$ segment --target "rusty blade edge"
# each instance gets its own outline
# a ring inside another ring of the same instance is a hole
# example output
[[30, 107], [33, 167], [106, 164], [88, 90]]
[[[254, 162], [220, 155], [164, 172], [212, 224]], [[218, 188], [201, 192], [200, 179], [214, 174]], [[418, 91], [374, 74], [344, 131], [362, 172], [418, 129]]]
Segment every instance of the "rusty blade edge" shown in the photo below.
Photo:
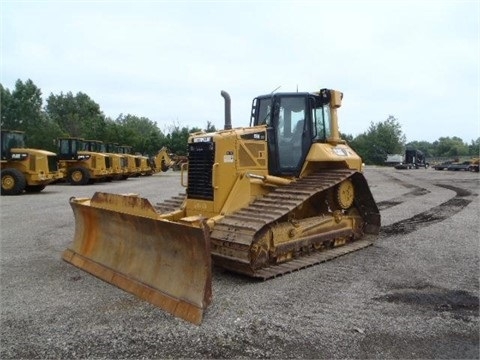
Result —
[[100, 279], [116, 286], [121, 289], [126, 291], [162, 309], [176, 317], [178, 317], [193, 324], [200, 325], [202, 321], [204, 309], [183, 300], [174, 298], [137, 280], [130, 278], [103, 265], [89, 259], [75, 252], [70, 249], [66, 249], [63, 253], [62, 258], [65, 261], [95, 276]]

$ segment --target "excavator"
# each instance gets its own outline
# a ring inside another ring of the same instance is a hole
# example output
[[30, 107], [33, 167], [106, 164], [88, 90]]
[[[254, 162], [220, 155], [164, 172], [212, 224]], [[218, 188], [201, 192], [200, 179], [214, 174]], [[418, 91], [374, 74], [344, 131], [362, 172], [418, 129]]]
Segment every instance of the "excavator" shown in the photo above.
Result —
[[256, 97], [252, 103], [250, 126], [232, 128], [230, 95], [224, 91], [220, 92], [225, 102], [225, 129], [211, 133], [199, 132], [190, 134], [188, 141], [188, 172], [183, 167], [179, 176], [186, 192], [154, 205], [138, 194], [119, 194], [96, 192], [92, 198], [70, 198], [75, 219], [75, 232], [73, 242], [63, 253], [64, 260], [159, 307], [175, 316], [195, 324], [201, 324], [204, 312], [212, 301], [212, 265], [218, 266], [233, 272], [264, 280], [324, 262], [371, 245], [379, 233], [381, 220], [379, 211], [363, 172], [362, 159], [340, 138], [337, 113], [344, 95], [336, 90], [322, 89], [316, 92], [274, 93]]

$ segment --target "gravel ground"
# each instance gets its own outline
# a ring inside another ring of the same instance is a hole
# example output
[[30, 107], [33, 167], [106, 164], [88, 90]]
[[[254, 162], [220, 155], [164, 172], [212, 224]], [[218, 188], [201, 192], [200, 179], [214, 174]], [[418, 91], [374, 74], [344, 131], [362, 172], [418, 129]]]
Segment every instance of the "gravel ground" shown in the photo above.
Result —
[[373, 246], [332, 261], [264, 282], [259, 282], [214, 268], [213, 277], [213, 302], [205, 313], [203, 323], [197, 326], [176, 318], [62, 261], [61, 254], [73, 239], [74, 219], [68, 200], [71, 196], [91, 196], [96, 190], [119, 193], [137, 192], [154, 203], [181, 192], [179, 173], [171, 172], [123, 181], [78, 187], [62, 184], [50, 185], [41, 193], [1, 198], [1, 321], [0, 358], [240, 358], [412, 358], [479, 359], [479, 173], [426, 170], [401, 170], [367, 167], [365, 174], [382, 214], [382, 232]]

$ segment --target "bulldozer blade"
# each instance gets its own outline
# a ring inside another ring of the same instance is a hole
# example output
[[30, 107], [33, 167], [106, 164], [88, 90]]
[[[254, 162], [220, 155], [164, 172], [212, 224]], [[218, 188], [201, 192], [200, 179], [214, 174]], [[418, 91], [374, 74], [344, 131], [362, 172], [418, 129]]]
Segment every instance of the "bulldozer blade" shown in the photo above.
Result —
[[205, 222], [199, 227], [160, 219], [157, 212], [147, 200], [134, 195], [122, 195], [102, 193], [95, 193], [91, 200], [87, 198], [71, 198], [70, 202], [75, 218], [75, 231], [73, 243], [62, 255], [64, 260], [96, 276], [161, 308], [175, 316], [195, 324], [201, 324], [204, 311], [211, 301], [212, 293], [211, 274], [210, 235]]

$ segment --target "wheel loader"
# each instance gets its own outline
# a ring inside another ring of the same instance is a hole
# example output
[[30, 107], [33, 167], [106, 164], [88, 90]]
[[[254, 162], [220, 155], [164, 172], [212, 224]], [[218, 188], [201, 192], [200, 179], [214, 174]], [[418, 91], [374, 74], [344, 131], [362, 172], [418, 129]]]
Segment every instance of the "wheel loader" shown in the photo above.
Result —
[[1, 129], [1, 195], [18, 195], [24, 192], [28, 192], [33, 193], [40, 192], [49, 184], [62, 178], [63, 174], [58, 170], [56, 154], [47, 150], [25, 148], [25, 133], [21, 131]]
[[104, 144], [104, 148], [102, 145], [103, 152], [107, 154], [111, 158], [112, 178], [114, 180], [126, 180], [128, 177], [128, 162], [127, 158], [124, 154], [120, 154], [118, 148], [118, 144], [108, 142]]
[[128, 177], [138, 177], [140, 174], [140, 161], [136, 156], [131, 153], [132, 151], [132, 147], [127, 145], [119, 145], [117, 149], [118, 149], [118, 153], [121, 154], [126, 157], [127, 161], [127, 168], [125, 174]]
[[166, 147], [162, 147], [152, 159], [152, 166], [153, 172], [161, 172], [159, 171], [165, 172], [167, 171], [174, 166], [175, 163], [170, 156], [167, 148]]
[[192, 133], [188, 140], [188, 172], [183, 169], [180, 174], [182, 184], [186, 187], [185, 193], [155, 205], [136, 194], [95, 193], [92, 198], [72, 198], [70, 202], [75, 218], [75, 232], [73, 244], [63, 254], [64, 260], [157, 306], [178, 317], [196, 324], [201, 324], [204, 311], [211, 301], [212, 264], [250, 277], [264, 280], [320, 263], [371, 245], [380, 229], [380, 213], [362, 171], [362, 160], [339, 136], [337, 113], [344, 95], [336, 90], [323, 89], [317, 92], [276, 93], [257, 97], [253, 100], [249, 127], [232, 128], [230, 104], [230, 96], [222, 90], [225, 101], [225, 125], [223, 130], [212, 133]]
[[148, 176], [152, 175], [154, 171], [153, 167], [152, 162], [148, 156], [145, 156], [140, 153], [136, 153], [135, 156], [137, 160], [136, 160], [139, 165], [140, 171], [139, 175], [144, 176]]
[[116, 148], [116, 145], [112, 143], [105, 143], [99, 140], [85, 140], [85, 150], [105, 155], [105, 161], [108, 174], [107, 173], [106, 179], [107, 181], [118, 180], [122, 180], [127, 179], [124, 177], [126, 170], [126, 158], [122, 155], [115, 152]]
[[114, 179], [118, 179], [123, 174], [123, 170], [120, 165], [120, 155], [112, 154], [107, 151], [107, 146], [103, 141], [99, 140], [84, 140], [84, 150], [96, 154], [103, 154], [104, 156], [105, 166], [107, 175], [104, 178], [105, 180], [110, 182]]
[[104, 180], [111, 175], [111, 163], [108, 155], [100, 153], [93, 141], [89, 142], [81, 138], [71, 137], [57, 138], [59, 167], [71, 185], [86, 185], [99, 180]]

